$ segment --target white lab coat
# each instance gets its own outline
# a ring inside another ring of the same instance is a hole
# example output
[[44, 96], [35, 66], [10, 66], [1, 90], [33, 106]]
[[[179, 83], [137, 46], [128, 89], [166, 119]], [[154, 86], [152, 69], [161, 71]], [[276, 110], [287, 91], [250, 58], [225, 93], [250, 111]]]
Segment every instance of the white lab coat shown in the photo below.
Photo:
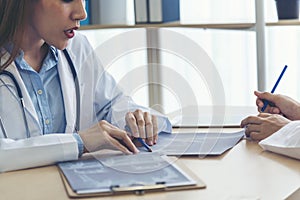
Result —
[[[5, 138], [0, 128], [0, 172], [27, 168], [52, 164], [57, 162], [78, 159], [78, 146], [76, 140], [72, 134], [59, 134], [41, 135], [41, 129], [39, 125], [37, 114], [29, 95], [14, 63], [5, 69], [13, 73], [23, 92], [26, 110], [31, 137], [27, 139], [21, 109], [17, 108], [17, 102], [8, 97], [8, 93], [0, 93], [0, 115], [3, 119], [8, 138]], [[107, 120], [123, 129], [125, 125], [125, 116], [126, 112], [136, 110], [137, 108], [146, 109], [137, 105], [120, 91], [112, 77], [104, 71], [98, 59], [86, 38], [82, 35], [78, 33], [70, 42], [67, 49], [75, 66], [79, 80], [80, 90], [80, 129], [83, 130], [90, 127], [100, 120]], [[73, 133], [75, 129], [76, 113], [76, 98], [75, 85], [69, 65], [63, 53], [59, 50], [59, 59], [58, 68], [62, 89], [66, 118], [66, 128], [65, 133]], [[159, 130], [170, 131], [171, 126], [167, 119], [152, 110], [147, 110], [159, 116]], [[7, 58], [4, 57], [1, 62], [3, 63]], [[6, 81], [6, 76], [2, 78]], [[96, 116], [99, 116], [98, 120]]]
[[263, 140], [258, 143], [266, 150], [274, 152], [280, 154], [288, 156], [293, 158], [300, 159], [300, 121], [292, 121], [270, 136]]

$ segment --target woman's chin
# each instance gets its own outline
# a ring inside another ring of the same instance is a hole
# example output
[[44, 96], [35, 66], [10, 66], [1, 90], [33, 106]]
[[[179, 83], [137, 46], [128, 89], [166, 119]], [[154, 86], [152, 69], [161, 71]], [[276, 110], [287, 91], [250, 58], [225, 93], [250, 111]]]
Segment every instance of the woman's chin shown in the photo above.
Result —
[[69, 39], [68, 41], [60, 42], [62, 43], [53, 44], [54, 47], [60, 50], [62, 50], [66, 49], [66, 48], [68, 45]]

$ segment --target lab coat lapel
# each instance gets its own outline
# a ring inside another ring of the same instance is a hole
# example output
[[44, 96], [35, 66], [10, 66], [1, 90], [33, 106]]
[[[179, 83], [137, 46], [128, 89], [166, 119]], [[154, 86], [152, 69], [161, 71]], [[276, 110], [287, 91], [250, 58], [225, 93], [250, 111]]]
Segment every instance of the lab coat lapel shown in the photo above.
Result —
[[38, 117], [35, 109], [25, 85], [20, 75], [14, 62], [10, 64], [10, 65], [6, 70], [12, 73], [18, 83], [23, 95], [25, 105], [25, 109], [29, 114], [30, 118], [33, 118], [35, 126], [30, 128], [30, 131], [31, 137], [34, 136], [40, 135], [41, 131], [41, 129], [39, 125]]
[[[59, 60], [58, 65], [58, 70], [61, 83], [61, 87], [63, 95], [65, 111], [66, 121], [66, 128], [65, 132], [67, 133], [71, 133], [75, 130], [76, 116], [76, 95], [75, 84], [71, 70], [67, 60], [62, 51], [58, 51]], [[70, 55], [72, 59], [73, 61], [73, 57], [74, 56]]]

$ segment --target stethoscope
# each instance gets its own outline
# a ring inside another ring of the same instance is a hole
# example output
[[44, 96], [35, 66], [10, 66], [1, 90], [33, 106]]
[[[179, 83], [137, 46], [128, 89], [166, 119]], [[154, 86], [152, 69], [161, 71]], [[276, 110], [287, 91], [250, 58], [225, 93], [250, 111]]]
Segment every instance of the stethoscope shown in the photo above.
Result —
[[[73, 62], [67, 50], [65, 48], [63, 51], [68, 63], [71, 70], [75, 85], [76, 97], [76, 118], [75, 129], [76, 133], [79, 129], [80, 117], [80, 92], [79, 83], [76, 70]], [[12, 73], [6, 70], [4, 70], [0, 72], [0, 76], [3, 75], [9, 77], [14, 84], [16, 88], [18, 97], [19, 99], [22, 110], [23, 117], [26, 131], [26, 135], [28, 139], [30, 136], [30, 132], [28, 124], [28, 122], [25, 111], [25, 105], [24, 101], [23, 94], [18, 83], [16, 79]], [[3, 123], [1, 116], [0, 117], [0, 127], [5, 138], [8, 138], [8, 136]], [[5, 85], [6, 85], [2, 79], [0, 79], [1, 82]]]

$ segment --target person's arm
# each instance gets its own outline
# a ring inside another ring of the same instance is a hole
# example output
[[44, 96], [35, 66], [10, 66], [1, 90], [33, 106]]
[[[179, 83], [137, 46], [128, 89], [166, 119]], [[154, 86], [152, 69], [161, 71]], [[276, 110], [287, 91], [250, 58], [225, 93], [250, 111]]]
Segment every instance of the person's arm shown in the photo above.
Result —
[[[155, 144], [157, 140], [158, 133], [162, 131], [172, 133], [172, 127], [170, 122], [167, 117], [156, 111], [152, 109], [136, 104], [131, 97], [125, 95], [118, 87], [115, 81], [111, 75], [107, 73], [103, 73], [97, 85], [99, 88], [105, 85], [107, 90], [105, 91], [99, 89], [95, 95], [100, 99], [96, 100], [98, 108], [99, 112], [97, 113], [98, 119], [104, 119], [123, 130], [126, 130], [126, 127], [129, 127], [130, 134], [135, 137], [139, 137], [146, 138], [146, 142], [150, 145]], [[106, 98], [109, 96], [110, 98]], [[104, 104], [102, 103], [107, 102]]]
[[[83, 35], [77, 34], [76, 39], [71, 42], [68, 48], [71, 56], [75, 54], [72, 50], [76, 48], [76, 56], [72, 57], [76, 64], [78, 76], [82, 84], [81, 93], [84, 110], [81, 114], [81, 128], [86, 132], [93, 131], [95, 125], [103, 120], [108, 122], [124, 131], [129, 124], [129, 128], [134, 128], [128, 120], [130, 115], [134, 116], [135, 122], [137, 127], [142, 126], [147, 130], [151, 129], [154, 133], [150, 134], [139, 134], [139, 136], [145, 135], [149, 138], [161, 131], [171, 132], [172, 128], [170, 122], [166, 117], [152, 109], [137, 105], [132, 99], [132, 98], [124, 94], [113, 77], [104, 69], [103, 60], [100, 56], [103, 55], [97, 50], [93, 50], [88, 41]], [[106, 132], [104, 133], [114, 137], [114, 133]], [[134, 153], [134, 148], [130, 150]], [[150, 143], [149, 139], [145, 140]]]
[[[93, 52], [90, 56], [89, 62], [92, 62], [87, 66], [99, 66], [94, 72], [98, 74], [95, 85], [95, 99], [94, 101], [96, 113], [98, 120], [105, 120], [109, 122], [123, 130], [127, 130], [124, 128], [128, 125], [131, 130], [131, 135], [136, 136], [147, 137], [150, 145], [152, 139], [149, 140], [149, 138], [157, 136], [158, 133], [162, 131], [167, 132], [172, 132], [172, 127], [170, 122], [167, 117], [160, 113], [150, 108], [138, 105], [139, 104], [135, 103], [131, 97], [123, 93], [123, 91], [119, 88], [118, 84], [112, 76], [102, 68], [100, 63], [96, 55]], [[147, 133], [143, 133], [139, 130], [152, 130], [152, 133], [148, 134]], [[136, 123], [130, 123], [135, 120]], [[154, 138], [152, 142], [156, 142]], [[128, 120], [133, 118], [134, 120]], [[152, 128], [148, 127], [152, 126]]]
[[291, 157], [295, 158], [300, 159], [300, 121], [292, 121], [276, 132], [259, 143], [262, 148], [266, 150], [285, 155]]
[[15, 140], [11, 139], [0, 138], [0, 172], [10, 171], [15, 170], [29, 168], [54, 164], [61, 161], [73, 160], [78, 159], [79, 152], [78, 151], [78, 145], [76, 140], [72, 134], [50, 134], [30, 138], [26, 139]]

